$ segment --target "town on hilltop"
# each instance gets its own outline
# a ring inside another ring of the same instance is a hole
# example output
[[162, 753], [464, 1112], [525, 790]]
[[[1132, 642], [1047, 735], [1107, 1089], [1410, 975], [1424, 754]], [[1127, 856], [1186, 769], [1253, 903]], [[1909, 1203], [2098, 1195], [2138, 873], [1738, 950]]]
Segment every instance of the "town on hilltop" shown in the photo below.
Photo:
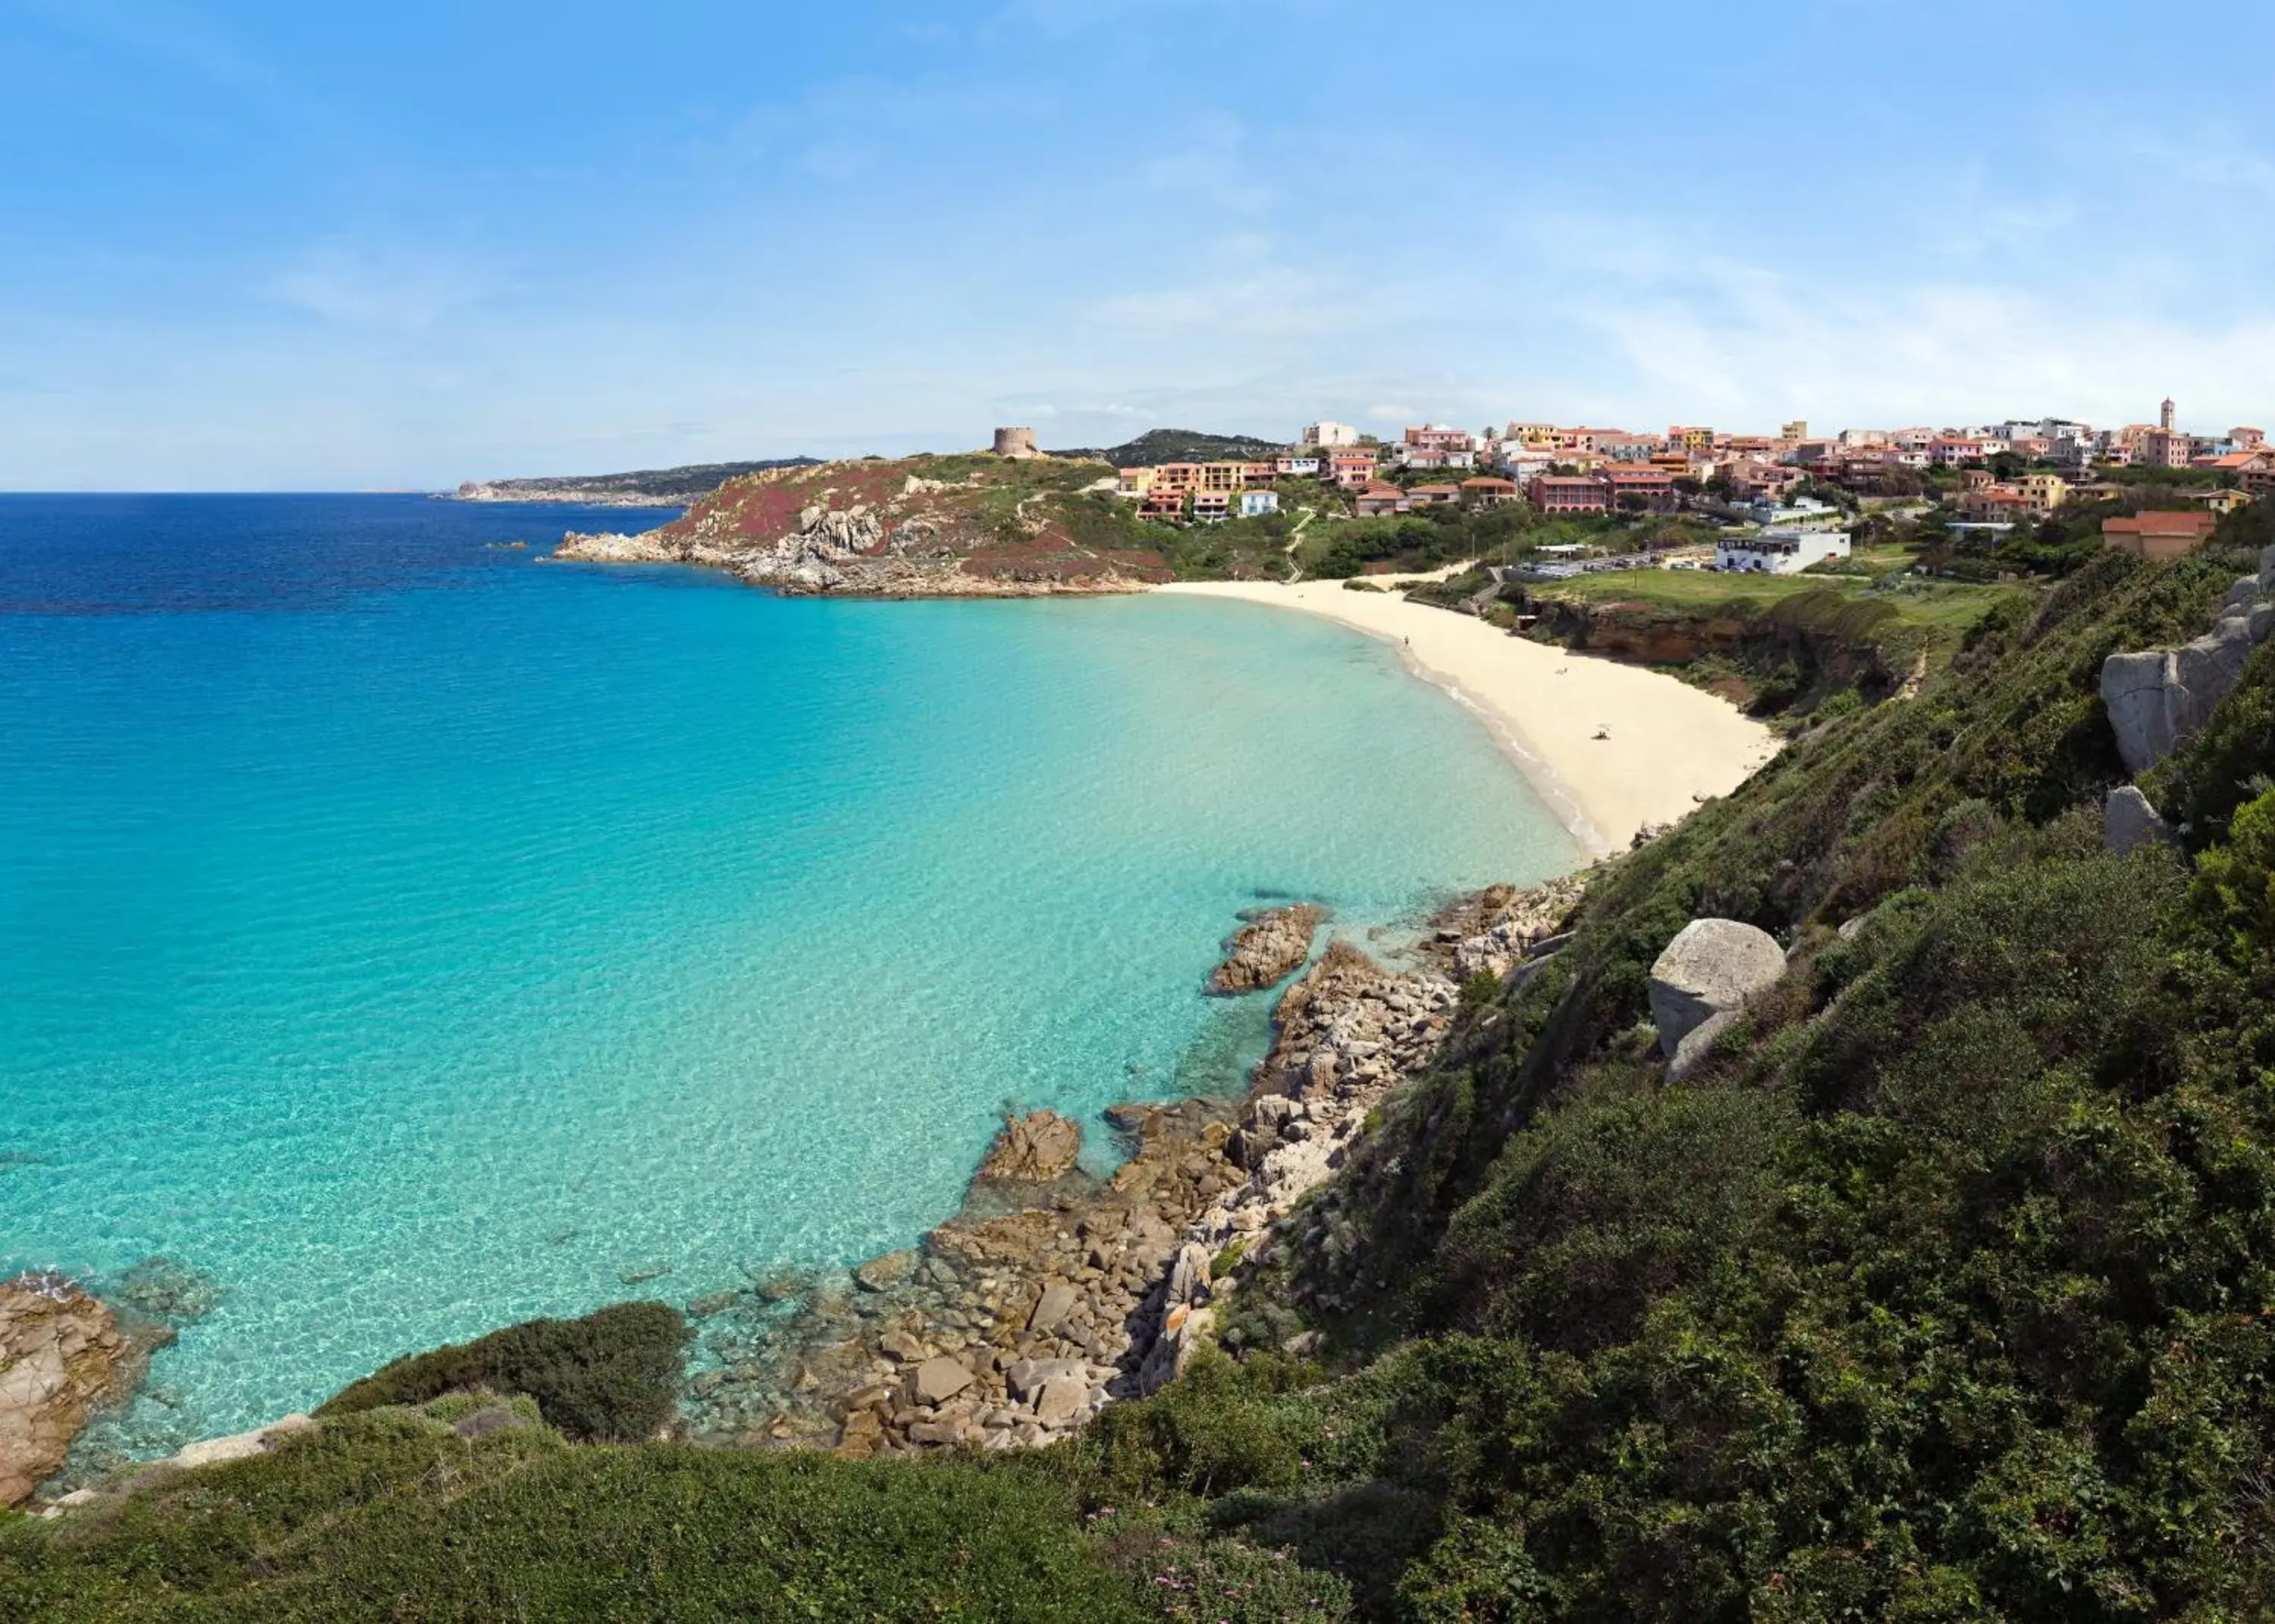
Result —
[[[2065, 546], [2097, 531], [2099, 542], [2152, 557], [2172, 556], [2197, 544], [2222, 514], [2275, 490], [2275, 449], [2256, 427], [2200, 434], [2176, 427], [2174, 402], [2164, 400], [2156, 420], [2106, 429], [2058, 417], [1957, 427], [1852, 428], [1814, 435], [1805, 419], [1784, 423], [1774, 435], [1726, 433], [1701, 425], [1673, 425], [1661, 434], [1519, 420], [1475, 432], [1425, 423], [1388, 443], [1334, 420], [1310, 423], [1274, 456], [1155, 462], [1118, 468], [1113, 488], [1141, 520], [1183, 527], [1301, 514], [1304, 522], [1506, 509], [1533, 521], [1562, 521], [1523, 547], [1528, 572], [1549, 578], [1647, 564], [1788, 575], [1848, 556], [1858, 525], [1902, 525], [1941, 574], [1984, 574], [2034, 546]], [[1031, 431], [1007, 428], [996, 439], [1000, 455], [1036, 456]]]

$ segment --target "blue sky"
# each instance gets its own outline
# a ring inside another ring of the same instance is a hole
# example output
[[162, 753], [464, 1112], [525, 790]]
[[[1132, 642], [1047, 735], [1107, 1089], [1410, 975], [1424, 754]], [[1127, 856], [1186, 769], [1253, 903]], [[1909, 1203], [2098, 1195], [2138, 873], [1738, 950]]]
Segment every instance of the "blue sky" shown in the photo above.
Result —
[[2200, 431], [2275, 418], [2275, 95], [2233, 19], [2184, 19], [2138, 4], [1456, 5], [1425, 11], [1327, 0], [992, 0], [987, 4], [397, 2], [351, 8], [266, 0], [0, 0], [0, 488], [357, 488], [775, 455], [964, 448], [1000, 422], [1032, 422], [1046, 444], [1107, 443], [1161, 424], [1286, 434], [1319, 415], [1379, 427], [1540, 417], [1630, 427], [1940, 423], [2044, 412], [2136, 421], [2169, 391]]

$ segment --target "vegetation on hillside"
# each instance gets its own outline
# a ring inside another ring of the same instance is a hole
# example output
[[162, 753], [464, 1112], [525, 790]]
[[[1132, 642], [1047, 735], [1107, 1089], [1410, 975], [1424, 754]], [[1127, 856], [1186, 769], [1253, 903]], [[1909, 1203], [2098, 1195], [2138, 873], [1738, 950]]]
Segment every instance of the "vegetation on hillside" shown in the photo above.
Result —
[[575, 1320], [540, 1318], [496, 1331], [476, 1340], [400, 1358], [345, 1388], [318, 1409], [317, 1416], [328, 1417], [388, 1406], [421, 1404], [450, 1392], [484, 1388], [527, 1396], [549, 1424], [580, 1441], [631, 1441], [654, 1436], [671, 1417], [677, 1401], [690, 1331], [680, 1311], [660, 1303], [616, 1304]]
[[1218, 460], [1267, 460], [1286, 452], [1285, 444], [1252, 436], [1216, 434], [1186, 429], [1153, 429], [1129, 442], [1109, 448], [1085, 448], [1050, 452], [1053, 457], [1103, 462], [1117, 468], [1155, 466], [1170, 462], [1204, 462]]
[[637, 497], [658, 501], [690, 501], [711, 492], [728, 480], [760, 472], [813, 465], [819, 459], [800, 457], [782, 459], [690, 465], [597, 475], [519, 478], [476, 482], [482, 488], [523, 500], [573, 502], [598, 497]]
[[[2265, 517], [2238, 514], [2202, 555], [2165, 565], [2098, 551], [2048, 591], [1995, 601], [1910, 698], [1856, 708], [1808, 732], [1745, 787], [1603, 871], [1565, 948], [1521, 986], [1474, 988], [1440, 1063], [1406, 1090], [1281, 1240], [1243, 1257], [1218, 1356], [1154, 1399], [1110, 1409], [1072, 1442], [1024, 1456], [880, 1464], [566, 1446], [533, 1426], [465, 1440], [434, 1408], [354, 1415], [272, 1458], [181, 1479], [82, 1519], [0, 1530], [0, 1612], [25, 1619], [589, 1615], [1452, 1620], [2218, 1620], [2275, 1616], [2275, 656], [2264, 646], [2214, 721], [2147, 781], [2188, 847], [2104, 852], [2097, 803], [2124, 774], [2097, 689], [2106, 654], [2195, 638], [2267, 533]], [[1665, 1083], [1644, 998], [1651, 961], [1689, 918], [1743, 919], [1790, 944], [1788, 973], [1687, 1082]]]

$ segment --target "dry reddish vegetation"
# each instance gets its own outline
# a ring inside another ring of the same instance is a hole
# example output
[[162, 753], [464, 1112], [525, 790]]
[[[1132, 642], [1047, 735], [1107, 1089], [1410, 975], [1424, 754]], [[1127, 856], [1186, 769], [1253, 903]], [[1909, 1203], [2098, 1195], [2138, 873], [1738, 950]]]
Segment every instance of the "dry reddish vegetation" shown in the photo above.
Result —
[[[805, 510], [874, 512], [883, 529], [879, 543], [864, 550], [873, 555], [898, 550], [957, 555], [960, 570], [980, 579], [1072, 582], [1113, 574], [1145, 581], [1168, 581], [1174, 573], [1158, 553], [1142, 547], [1102, 546], [1080, 540], [1068, 517], [1073, 504], [1096, 502], [1080, 494], [1102, 469], [1081, 463], [1001, 462], [989, 457], [843, 462], [762, 473], [730, 481], [692, 507], [661, 535], [717, 535], [721, 525], [753, 545], [769, 546], [797, 532]], [[1118, 528], [1128, 522], [1120, 516], [1090, 514], [1084, 529]]]

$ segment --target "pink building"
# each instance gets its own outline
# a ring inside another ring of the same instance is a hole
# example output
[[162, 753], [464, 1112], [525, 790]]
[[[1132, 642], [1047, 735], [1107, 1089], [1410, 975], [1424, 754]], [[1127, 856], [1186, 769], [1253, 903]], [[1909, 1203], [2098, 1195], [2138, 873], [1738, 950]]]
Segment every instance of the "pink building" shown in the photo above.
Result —
[[1610, 500], [1608, 488], [1602, 480], [1591, 476], [1537, 475], [1529, 485], [1528, 496], [1536, 509], [1544, 513], [1603, 513], [1609, 510]]

